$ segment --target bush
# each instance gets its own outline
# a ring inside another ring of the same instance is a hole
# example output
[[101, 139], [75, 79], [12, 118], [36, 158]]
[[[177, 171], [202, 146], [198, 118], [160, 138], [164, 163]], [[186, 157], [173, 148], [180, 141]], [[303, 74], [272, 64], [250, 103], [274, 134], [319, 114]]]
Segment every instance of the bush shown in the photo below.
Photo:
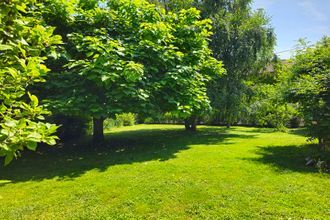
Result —
[[144, 124], [176, 124], [184, 122], [182, 121], [184, 120], [180, 118], [174, 114], [170, 112], [167, 112], [163, 114], [161, 113], [155, 114], [151, 116], [147, 117], [142, 120]]
[[114, 118], [108, 118], [104, 120], [104, 128], [105, 130], [109, 130], [115, 127], [129, 126], [133, 126], [135, 123], [135, 115], [132, 113], [124, 113], [120, 114], [116, 114], [115, 116], [115, 120]]
[[114, 127], [119, 127], [116, 120], [112, 118], [107, 118], [109, 119], [105, 119], [104, 124], [104, 129], [108, 129], [108, 130]]
[[152, 117], [148, 117], [144, 119], [144, 123], [147, 124], [151, 124], [155, 123], [154, 119]]
[[114, 115], [116, 116], [115, 122], [116, 120], [117, 127], [126, 126], [131, 126], [135, 125], [135, 115], [132, 113], [121, 113], [123, 114], [118, 114]]

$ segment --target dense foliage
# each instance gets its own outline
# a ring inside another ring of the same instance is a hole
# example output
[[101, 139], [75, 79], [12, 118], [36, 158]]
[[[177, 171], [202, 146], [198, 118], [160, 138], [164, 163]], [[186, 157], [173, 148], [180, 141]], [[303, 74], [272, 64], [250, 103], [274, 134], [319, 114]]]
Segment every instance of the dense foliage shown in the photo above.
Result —
[[[291, 124], [299, 125], [305, 123], [309, 129], [311, 138], [317, 138], [322, 148], [329, 144], [330, 114], [329, 73], [330, 59], [329, 36], [323, 39], [314, 46], [298, 51], [291, 62], [274, 59], [275, 35], [268, 18], [262, 10], [251, 10], [252, 0], [119, 0], [115, 1], [107, 0], [4, 0], [0, 6], [0, 156], [4, 156], [6, 165], [25, 148], [35, 150], [38, 143], [55, 144], [58, 135], [61, 139], [77, 138], [85, 133], [92, 126], [94, 143], [104, 143], [104, 127], [132, 125], [138, 120], [150, 123], [184, 123], [187, 130], [195, 130], [197, 124], [244, 124], [256, 126], [273, 127], [283, 130]], [[50, 114], [49, 109], [54, 115], [45, 117]], [[93, 126], [89, 125], [92, 118]], [[303, 118], [301, 124], [298, 119]]]
[[43, 122], [44, 115], [48, 113], [43, 107], [39, 105], [38, 98], [29, 92], [29, 86], [36, 83], [45, 81], [43, 78], [49, 70], [44, 64], [46, 54], [52, 50], [52, 45], [60, 44], [61, 40], [60, 36], [53, 35], [54, 28], [45, 25], [41, 18], [40, 13], [42, 5], [33, 0], [5, 0], [0, 3], [0, 109], [0, 156], [5, 156], [5, 164], [7, 164], [15, 157], [26, 147], [31, 150], [35, 150], [38, 142], [43, 142], [54, 146], [56, 137], [53, 135], [57, 127], [52, 124]]
[[224, 123], [228, 125], [239, 122], [249, 103], [250, 88], [245, 84], [245, 80], [249, 79], [249, 76], [259, 74], [266, 65], [272, 59], [275, 42], [275, 35], [273, 30], [269, 24], [269, 20], [262, 10], [252, 11], [251, 6], [252, 0], [207, 0], [201, 1], [197, 0], [183, 1], [163, 1], [159, 0], [169, 10], [175, 11], [193, 6], [201, 10], [202, 17], [211, 19], [214, 33], [211, 38], [210, 47], [215, 58], [222, 61], [227, 72], [224, 76], [210, 83], [208, 91], [214, 109], [213, 114], [214, 123]]
[[285, 130], [285, 127], [295, 127], [299, 126], [299, 115], [296, 104], [287, 102], [285, 95], [287, 91], [290, 87], [290, 83], [292, 75], [289, 69], [292, 63], [276, 59], [275, 59], [269, 64], [264, 72], [258, 76], [246, 81], [246, 86], [251, 90], [250, 99], [245, 107], [246, 111], [242, 114], [241, 119], [244, 123], [257, 126], [272, 127], [276, 128], [280, 130]]
[[326, 37], [317, 43], [315, 47], [310, 47], [298, 52], [294, 59], [294, 63], [292, 70], [294, 74], [291, 88], [288, 92], [289, 101], [298, 102], [306, 124], [310, 130], [310, 134], [312, 138], [317, 138], [321, 147], [324, 148], [329, 145], [330, 137], [330, 61], [330, 37]]
[[[94, 139], [103, 140], [102, 124], [104, 119], [121, 112], [138, 112], [145, 115], [153, 111], [173, 111], [185, 118], [195, 113], [203, 111], [209, 107], [209, 101], [206, 91], [206, 85], [213, 75], [218, 76], [224, 71], [220, 62], [211, 57], [211, 52], [208, 48], [208, 38], [211, 34], [211, 20], [200, 20], [199, 11], [195, 9], [183, 10], [177, 13], [167, 13], [162, 9], [143, 1], [134, 1], [122, 0], [120, 1], [109, 1], [101, 5], [84, 1], [61, 4], [61, 1], [49, 1], [44, 15], [45, 19], [49, 24], [57, 27], [65, 42], [62, 56], [52, 61], [51, 66], [58, 67], [53, 69], [55, 73], [49, 77], [49, 82], [47, 86], [47, 93], [53, 109], [58, 111], [91, 116], [94, 118]], [[60, 89], [61, 93], [55, 92]]]

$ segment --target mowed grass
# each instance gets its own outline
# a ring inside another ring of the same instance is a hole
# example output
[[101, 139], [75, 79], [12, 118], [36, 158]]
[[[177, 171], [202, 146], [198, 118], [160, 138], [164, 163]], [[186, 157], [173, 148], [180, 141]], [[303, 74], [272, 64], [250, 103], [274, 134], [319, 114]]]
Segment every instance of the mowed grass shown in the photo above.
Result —
[[269, 129], [235, 127], [231, 128], [199, 126], [197, 133], [186, 133], [181, 125], [138, 125], [113, 130], [107, 137], [109, 143], [106, 149], [92, 150], [88, 144], [78, 143], [37, 153], [24, 153], [23, 157], [4, 168], [0, 168], [0, 219], [210, 219], [330, 219], [330, 175], [318, 173], [315, 168], [304, 166], [305, 158], [313, 151], [312, 145], [306, 145], [306, 137], [299, 135], [299, 131], [291, 131], [287, 133], [275, 132]]

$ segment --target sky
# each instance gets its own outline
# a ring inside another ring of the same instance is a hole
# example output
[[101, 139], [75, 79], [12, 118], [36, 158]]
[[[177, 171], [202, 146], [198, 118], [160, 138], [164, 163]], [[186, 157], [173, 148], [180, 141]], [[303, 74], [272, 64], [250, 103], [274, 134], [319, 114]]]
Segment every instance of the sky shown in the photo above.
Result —
[[277, 45], [275, 50], [279, 57], [284, 59], [288, 58], [292, 55], [292, 51], [286, 51], [293, 49], [297, 44], [297, 40], [301, 38], [306, 38], [307, 41], [313, 44], [319, 40], [325, 35], [330, 36], [330, 0], [254, 0], [253, 7], [255, 9], [260, 8], [264, 8], [267, 14], [271, 19], [271, 24], [274, 28], [277, 36]]

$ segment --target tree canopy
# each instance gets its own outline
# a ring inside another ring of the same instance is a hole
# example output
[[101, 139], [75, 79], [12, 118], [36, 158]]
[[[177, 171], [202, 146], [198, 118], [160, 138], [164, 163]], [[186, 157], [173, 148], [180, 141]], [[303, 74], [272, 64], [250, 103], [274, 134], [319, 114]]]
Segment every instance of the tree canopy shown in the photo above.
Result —
[[[50, 61], [50, 66], [63, 65], [60, 69], [54, 69], [54, 74], [50, 75], [47, 87], [52, 109], [71, 113], [86, 114], [99, 121], [98, 125], [102, 128], [102, 120], [117, 113], [128, 111], [146, 114], [151, 111], [175, 112], [183, 117], [189, 117], [193, 112], [202, 111], [209, 108], [209, 101], [206, 91], [206, 85], [212, 76], [219, 75], [224, 71], [221, 63], [211, 56], [211, 51], [208, 47], [208, 40], [211, 35], [211, 19], [201, 20], [199, 11], [193, 8], [174, 13], [167, 13], [162, 9], [144, 1], [135, 1], [121, 0], [119, 1], [107, 1], [101, 4], [90, 4], [86, 6], [83, 1], [66, 3], [64, 10], [61, 1], [49, 1], [44, 16], [48, 24], [58, 27], [64, 41], [61, 57]], [[100, 128], [100, 140], [103, 135]], [[60, 89], [60, 93], [56, 92]]]
[[209, 96], [216, 113], [217, 123], [225, 123], [229, 125], [238, 121], [242, 113], [248, 104], [249, 87], [244, 82], [249, 76], [259, 74], [266, 64], [270, 62], [273, 57], [273, 51], [275, 43], [275, 36], [273, 28], [270, 26], [269, 21], [263, 10], [252, 11], [251, 6], [252, 0], [206, 0], [200, 1], [196, 0], [184, 1], [166, 1], [158, 0], [169, 10], [177, 11], [183, 8], [195, 7], [199, 9], [203, 18], [207, 18], [212, 20], [213, 32], [210, 43], [210, 47], [213, 53], [213, 57], [222, 61], [226, 70], [226, 74], [217, 80], [209, 84], [208, 89]]
[[7, 164], [15, 157], [26, 147], [31, 150], [35, 150], [38, 142], [43, 142], [54, 146], [56, 137], [53, 135], [56, 130], [57, 126], [52, 124], [43, 122], [44, 115], [49, 113], [39, 104], [38, 98], [29, 92], [29, 86], [36, 83], [45, 81], [43, 78], [49, 70], [44, 64], [46, 54], [52, 50], [54, 45], [61, 43], [61, 37], [53, 34], [54, 28], [48, 26], [42, 21], [40, 13], [42, 5], [33, 0], [5, 0], [0, 3], [0, 86], [0, 156], [5, 156], [5, 164]]
[[294, 64], [292, 68], [293, 76], [291, 88], [288, 91], [288, 100], [292, 102], [298, 102], [306, 124], [309, 128], [311, 137], [319, 139], [320, 146], [324, 148], [327, 143], [329, 146], [330, 114], [330, 37], [325, 37], [313, 47], [308, 47], [303, 50], [298, 51], [294, 59]]
[[[76, 134], [85, 132], [88, 120], [93, 119], [93, 143], [104, 143], [103, 122], [108, 118], [129, 116], [131, 121], [135, 120], [136, 113], [142, 118], [154, 116], [185, 124], [186, 130], [195, 130], [198, 122], [231, 125], [237, 123], [260, 126], [284, 128], [296, 119], [309, 127], [311, 138], [317, 138], [322, 148], [329, 143], [329, 44], [329, 37], [325, 37], [314, 46], [297, 51], [292, 61], [280, 61], [273, 53], [276, 38], [267, 16], [263, 10], [251, 9], [252, 0], [119, 0], [115, 1], [107, 0], [4, 0], [0, 5], [0, 155], [5, 157], [6, 165], [24, 149], [36, 150], [38, 143], [55, 144], [57, 127], [52, 121], [60, 120], [65, 124], [75, 123]], [[52, 112], [52, 118], [46, 117]]]

